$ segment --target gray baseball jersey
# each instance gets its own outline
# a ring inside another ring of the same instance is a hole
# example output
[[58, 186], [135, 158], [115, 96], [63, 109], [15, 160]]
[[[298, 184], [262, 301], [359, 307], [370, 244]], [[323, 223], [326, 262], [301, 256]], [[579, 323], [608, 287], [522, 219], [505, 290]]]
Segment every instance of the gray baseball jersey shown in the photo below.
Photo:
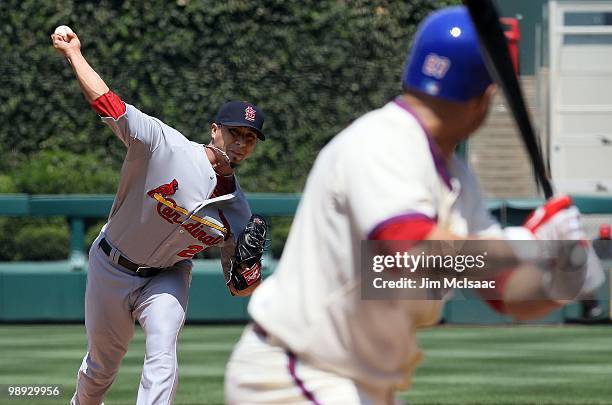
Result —
[[[202, 145], [188, 140], [180, 133], [157, 119], [143, 113], [127, 103], [126, 111], [116, 119], [111, 117], [101, 118], [128, 147], [122, 170], [119, 188], [107, 223], [90, 249], [85, 306], [85, 320], [88, 338], [88, 350], [79, 369], [76, 391], [71, 401], [71, 405], [100, 404], [115, 378], [134, 332], [134, 322], [138, 320], [146, 336], [146, 353], [136, 405], [172, 404], [178, 381], [176, 346], [179, 332], [185, 320], [193, 255], [209, 247], [216, 246], [231, 250], [234, 240], [246, 226], [251, 214], [248, 204], [237, 182], [233, 193], [210, 198], [217, 185], [217, 177]], [[140, 277], [119, 264], [120, 255], [142, 266], [166, 268], [154, 277]], [[110, 255], [103, 251], [99, 244], [104, 239], [112, 247]]]
[[129, 148], [122, 170], [120, 185], [106, 226], [104, 230], [109, 241], [133, 262], [153, 267], [168, 267], [181, 260], [190, 259], [199, 252], [211, 246], [222, 246], [229, 230], [228, 223], [235, 238], [245, 226], [251, 214], [247, 201], [237, 181], [235, 193], [209, 199], [217, 181], [215, 173], [205, 153], [203, 145], [188, 140], [180, 133], [157, 119], [144, 114], [132, 105], [126, 104], [127, 112], [116, 120], [108, 116], [102, 119]]

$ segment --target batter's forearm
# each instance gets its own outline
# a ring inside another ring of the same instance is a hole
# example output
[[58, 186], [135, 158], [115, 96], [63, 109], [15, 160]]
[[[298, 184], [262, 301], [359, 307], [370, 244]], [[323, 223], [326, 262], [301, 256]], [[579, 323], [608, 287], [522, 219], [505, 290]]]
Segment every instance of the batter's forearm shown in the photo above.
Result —
[[67, 57], [76, 75], [77, 80], [82, 91], [87, 101], [90, 103], [96, 99], [109, 91], [109, 88], [99, 75], [89, 64], [80, 52], [76, 52], [71, 54]]
[[[503, 302], [504, 314], [519, 320], [530, 320], [539, 319], [559, 308], [566, 303], [551, 300], [543, 289], [542, 272], [533, 266], [525, 263], [521, 264], [517, 261], [514, 266], [514, 270], [505, 284], [500, 298]], [[508, 263], [515, 261], [510, 259], [515, 256], [510, 246], [499, 241], [494, 252], [489, 245], [488, 260], [489, 267], [486, 278], [491, 278], [491, 274], [508, 268]], [[463, 239], [456, 235], [437, 227], [432, 230], [427, 239], [434, 240], [452, 240]], [[490, 266], [496, 262], [502, 265], [498, 268]], [[480, 237], [474, 236], [469, 239], [476, 240]], [[492, 260], [493, 256], [497, 260]], [[474, 246], [478, 248], [479, 244]]]
[[543, 288], [542, 276], [542, 272], [529, 265], [523, 265], [514, 271], [507, 283], [504, 290], [503, 297], [505, 313], [519, 320], [530, 320], [542, 318], [551, 312], [559, 308], [567, 302], [554, 301], [549, 299]]

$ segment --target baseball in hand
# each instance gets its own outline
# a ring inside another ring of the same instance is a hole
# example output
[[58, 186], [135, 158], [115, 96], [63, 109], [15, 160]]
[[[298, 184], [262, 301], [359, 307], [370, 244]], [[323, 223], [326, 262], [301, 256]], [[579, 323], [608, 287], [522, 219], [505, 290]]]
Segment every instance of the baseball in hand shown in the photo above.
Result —
[[67, 41], [68, 41], [68, 34], [72, 33], [73, 32], [70, 27], [69, 27], [65, 25], [60, 25], [55, 29], [54, 34], [56, 34], [61, 35], [64, 40]]

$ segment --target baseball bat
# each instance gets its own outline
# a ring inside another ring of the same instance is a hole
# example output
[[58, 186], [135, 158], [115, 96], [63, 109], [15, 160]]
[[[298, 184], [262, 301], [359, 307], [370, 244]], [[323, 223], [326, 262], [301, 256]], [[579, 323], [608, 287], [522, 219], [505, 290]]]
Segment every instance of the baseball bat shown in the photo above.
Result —
[[534, 172], [536, 181], [541, 187], [547, 200], [553, 195], [552, 185], [547, 175], [539, 145], [529, 117], [523, 95], [511, 60], [507, 42], [499, 20], [499, 14], [492, 0], [463, 0], [464, 4], [468, 9], [481, 43], [490, 72], [504, 92], [514, 118], [518, 126], [522, 140], [527, 150]]

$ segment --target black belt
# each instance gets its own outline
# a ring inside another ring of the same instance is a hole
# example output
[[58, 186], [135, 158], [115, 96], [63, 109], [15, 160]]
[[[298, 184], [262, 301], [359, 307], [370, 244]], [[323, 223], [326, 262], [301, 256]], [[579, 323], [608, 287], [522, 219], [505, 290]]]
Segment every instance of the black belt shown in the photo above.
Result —
[[[118, 264], [127, 269], [135, 273], [137, 276], [145, 278], [152, 277], [160, 273], [163, 269], [151, 267], [141, 266], [120, 255], [117, 261]], [[99, 241], [99, 245], [103, 252], [108, 256], [111, 256], [112, 248], [104, 237]]]

